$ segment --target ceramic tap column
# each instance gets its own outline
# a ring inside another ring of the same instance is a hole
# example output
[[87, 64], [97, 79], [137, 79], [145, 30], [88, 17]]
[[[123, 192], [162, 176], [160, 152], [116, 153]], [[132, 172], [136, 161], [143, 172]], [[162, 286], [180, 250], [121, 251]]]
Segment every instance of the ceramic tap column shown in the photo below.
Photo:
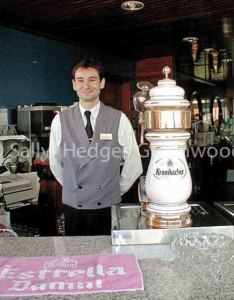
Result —
[[177, 86], [175, 81], [168, 78], [170, 71], [170, 67], [165, 67], [163, 71], [165, 78], [159, 81], [157, 86], [150, 90], [150, 99], [145, 102], [146, 111], [145, 112], [145, 127], [147, 131], [145, 137], [150, 142], [151, 158], [146, 178], [146, 190], [150, 203], [147, 207], [147, 225], [152, 227], [165, 228], [184, 227], [191, 226], [192, 222], [190, 214], [191, 207], [187, 202], [192, 190], [192, 185], [190, 172], [187, 163], [185, 155], [186, 145], [187, 140], [190, 138], [191, 114], [188, 108], [190, 102], [183, 98], [185, 93], [181, 87]]

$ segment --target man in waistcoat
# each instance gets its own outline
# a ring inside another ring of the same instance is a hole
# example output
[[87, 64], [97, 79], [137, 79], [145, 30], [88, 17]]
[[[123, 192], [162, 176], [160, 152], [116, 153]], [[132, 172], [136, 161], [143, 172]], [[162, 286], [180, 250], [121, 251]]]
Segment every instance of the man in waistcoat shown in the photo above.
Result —
[[[111, 205], [121, 203], [121, 197], [132, 185], [142, 172], [142, 165], [138, 147], [132, 127], [126, 115], [120, 111], [106, 106], [99, 99], [100, 91], [105, 87], [105, 80], [102, 66], [100, 62], [92, 59], [85, 59], [75, 66], [72, 73], [72, 80], [73, 88], [79, 98], [79, 103], [57, 115], [52, 122], [49, 153], [50, 157], [50, 166], [54, 175], [63, 187], [62, 199], [65, 209], [65, 229], [66, 235], [106, 235], [111, 233]], [[125, 161], [120, 175], [120, 159]]]

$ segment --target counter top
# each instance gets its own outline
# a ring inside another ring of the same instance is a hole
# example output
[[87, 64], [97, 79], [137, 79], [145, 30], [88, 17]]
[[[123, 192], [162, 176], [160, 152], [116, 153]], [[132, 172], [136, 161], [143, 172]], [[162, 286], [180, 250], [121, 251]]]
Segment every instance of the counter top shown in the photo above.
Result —
[[176, 257], [170, 245], [122, 246], [111, 246], [111, 236], [97, 236], [95, 237], [48, 237], [26, 238], [0, 238], [0, 256], [4, 257], [27, 256], [25, 257], [45, 256], [68, 255], [85, 255], [105, 253], [112, 254], [116, 254], [135, 253], [139, 259], [139, 263], [144, 279], [145, 291], [113, 293], [87, 294], [72, 296], [62, 296], [56, 295], [36, 297], [4, 298], [5, 299], [25, 299], [35, 300], [42, 299], [58, 299], [101, 300], [105, 299], [110, 300], [141, 299], [164, 300], [187, 300], [202, 299], [206, 300], [210, 299], [215, 300], [217, 299], [234, 300], [234, 291], [233, 278], [228, 278], [227, 272], [215, 274], [209, 259], [200, 262], [202, 266], [206, 268], [204, 274], [194, 260], [187, 262], [179, 261]]

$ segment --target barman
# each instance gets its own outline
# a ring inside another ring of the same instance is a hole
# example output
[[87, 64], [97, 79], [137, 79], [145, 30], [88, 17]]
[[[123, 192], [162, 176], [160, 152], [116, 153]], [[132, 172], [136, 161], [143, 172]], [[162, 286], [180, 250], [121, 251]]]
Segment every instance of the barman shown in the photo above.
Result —
[[[79, 103], [57, 115], [52, 122], [50, 140], [49, 154], [51, 171], [63, 187], [62, 198], [65, 215], [65, 232], [67, 236], [80, 235], [108, 235], [111, 231], [111, 205], [121, 203], [121, 195], [126, 193], [142, 172], [142, 165], [138, 147], [131, 123], [123, 112], [104, 105], [99, 99], [100, 91], [105, 87], [105, 81], [102, 63], [93, 59], [85, 59], [75, 66], [72, 73], [72, 85], [79, 99]], [[120, 175], [120, 162], [121, 158], [125, 162]]]

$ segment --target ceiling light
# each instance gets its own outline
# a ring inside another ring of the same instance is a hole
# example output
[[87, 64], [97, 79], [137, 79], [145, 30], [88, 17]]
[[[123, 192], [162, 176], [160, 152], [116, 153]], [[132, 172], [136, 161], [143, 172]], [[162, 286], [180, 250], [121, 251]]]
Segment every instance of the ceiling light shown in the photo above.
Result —
[[122, 3], [121, 7], [125, 10], [135, 11], [138, 10], [142, 9], [144, 6], [145, 5], [141, 2], [137, 1], [126, 1]]
[[197, 42], [198, 40], [198, 38], [196, 37], [191, 36], [183, 38], [183, 41], [185, 42], [194, 43], [192, 42]]
[[219, 51], [218, 51], [213, 48], [205, 48], [204, 51], [209, 54], [214, 54], [218, 55]]
[[232, 62], [232, 59], [224, 59], [221, 61], [226, 62]]
[[186, 42], [191, 44], [192, 50], [192, 56], [193, 62], [196, 62], [198, 58], [198, 38], [192, 35], [189, 36], [184, 38], [183, 37], [183, 42]]

